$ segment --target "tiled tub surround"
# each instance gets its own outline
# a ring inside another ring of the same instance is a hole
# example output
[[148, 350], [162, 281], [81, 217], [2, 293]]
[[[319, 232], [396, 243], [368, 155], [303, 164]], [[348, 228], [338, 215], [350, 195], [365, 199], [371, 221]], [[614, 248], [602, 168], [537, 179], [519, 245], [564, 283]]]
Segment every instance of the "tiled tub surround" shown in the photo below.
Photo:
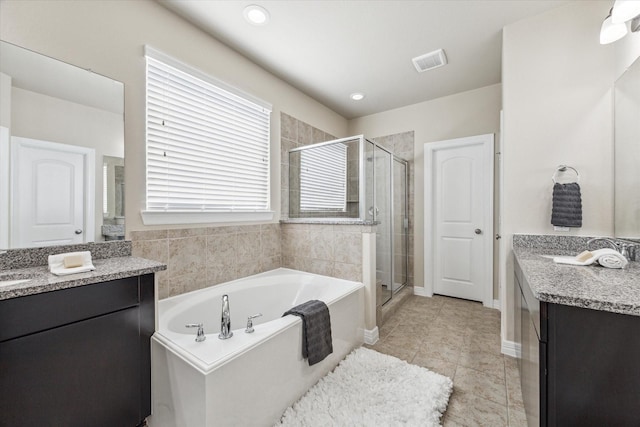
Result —
[[282, 243], [283, 267], [355, 281], [363, 282], [363, 233], [375, 233], [375, 226], [365, 225], [314, 224], [308, 223], [304, 224], [282, 223]]
[[135, 256], [156, 260], [167, 264], [167, 271], [157, 274], [158, 282], [158, 298], [165, 298], [281, 267], [281, 236], [279, 224], [250, 225], [135, 231], [130, 232], [133, 246], [132, 251]]
[[[161, 230], [131, 231], [134, 256], [158, 261], [167, 264], [167, 270], [156, 275], [158, 279], [158, 298], [161, 299], [282, 267], [365, 283], [368, 264], [363, 266], [363, 247], [365, 241], [376, 241], [372, 238], [366, 240], [362, 234], [374, 235], [376, 226], [365, 224], [273, 223], [268, 224]], [[367, 326], [371, 329], [375, 327], [375, 318], [371, 321], [369, 312], [375, 313], [375, 307], [368, 312]], [[376, 297], [367, 293], [367, 302]]]
[[513, 249], [516, 260], [528, 282], [535, 297], [541, 301], [610, 312], [640, 316], [640, 262], [630, 262], [626, 269], [608, 269], [595, 264], [590, 266], [573, 266], [554, 263], [552, 259], [542, 255], [574, 255], [586, 249], [588, 237], [548, 236], [535, 236], [515, 235]]

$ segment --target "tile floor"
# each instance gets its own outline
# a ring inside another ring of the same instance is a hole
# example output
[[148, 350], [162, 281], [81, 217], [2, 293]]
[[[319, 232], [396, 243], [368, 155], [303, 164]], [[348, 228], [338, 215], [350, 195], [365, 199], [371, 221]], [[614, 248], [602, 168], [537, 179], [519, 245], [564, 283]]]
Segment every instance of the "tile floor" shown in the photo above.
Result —
[[380, 340], [374, 345], [368, 347], [453, 378], [454, 390], [442, 420], [443, 426], [489, 426], [493, 427], [506, 426], [514, 427], [527, 426], [521, 393], [516, 359], [501, 354], [500, 331], [500, 314], [497, 310], [485, 308], [479, 303], [439, 296], [431, 298], [411, 296], [387, 321], [380, 330]]

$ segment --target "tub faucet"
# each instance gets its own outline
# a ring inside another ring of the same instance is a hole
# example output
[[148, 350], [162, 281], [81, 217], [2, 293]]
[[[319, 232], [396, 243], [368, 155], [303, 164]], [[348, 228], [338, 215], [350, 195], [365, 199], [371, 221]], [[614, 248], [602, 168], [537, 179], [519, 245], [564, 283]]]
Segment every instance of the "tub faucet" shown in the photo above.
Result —
[[197, 342], [201, 342], [205, 340], [206, 340], [206, 336], [205, 336], [203, 327], [203, 323], [195, 323], [191, 324], [186, 324], [185, 327], [190, 328], [198, 328], [197, 331], [197, 335], [195, 341]]
[[229, 300], [228, 295], [224, 294], [222, 297], [221, 327], [221, 331], [217, 338], [224, 340], [232, 337], [233, 333], [231, 330], [231, 324], [230, 315]]

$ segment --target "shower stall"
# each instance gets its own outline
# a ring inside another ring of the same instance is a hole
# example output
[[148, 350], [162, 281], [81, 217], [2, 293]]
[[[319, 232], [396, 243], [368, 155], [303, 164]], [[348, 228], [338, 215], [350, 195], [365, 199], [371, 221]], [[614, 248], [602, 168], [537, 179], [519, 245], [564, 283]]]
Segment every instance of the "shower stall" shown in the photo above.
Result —
[[372, 221], [377, 225], [376, 248], [376, 275], [378, 306], [388, 302], [408, 281], [408, 162], [374, 141], [359, 135], [296, 148], [289, 150], [289, 218], [309, 218]]

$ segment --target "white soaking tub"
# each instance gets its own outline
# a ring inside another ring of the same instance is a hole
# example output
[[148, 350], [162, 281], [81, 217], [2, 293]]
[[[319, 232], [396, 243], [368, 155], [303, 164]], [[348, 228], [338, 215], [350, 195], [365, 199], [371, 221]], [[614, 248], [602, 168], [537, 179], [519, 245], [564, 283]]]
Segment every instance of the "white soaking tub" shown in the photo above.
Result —
[[[287, 269], [281, 268], [271, 271], [158, 301], [158, 328], [152, 339], [152, 416], [149, 421], [152, 427], [270, 426], [277, 421], [284, 410], [334, 367], [353, 349], [364, 342], [364, 286], [360, 283]], [[296, 316], [281, 317], [287, 309], [312, 299], [322, 300], [329, 306], [334, 352], [320, 363], [310, 367], [301, 354], [302, 321]], [[220, 341], [221, 299], [224, 294], [229, 295], [232, 338]], [[189, 323], [203, 323], [206, 341], [196, 342], [196, 330], [184, 327]], [[255, 332], [248, 334], [244, 332], [248, 315], [264, 314], [253, 321]]]

